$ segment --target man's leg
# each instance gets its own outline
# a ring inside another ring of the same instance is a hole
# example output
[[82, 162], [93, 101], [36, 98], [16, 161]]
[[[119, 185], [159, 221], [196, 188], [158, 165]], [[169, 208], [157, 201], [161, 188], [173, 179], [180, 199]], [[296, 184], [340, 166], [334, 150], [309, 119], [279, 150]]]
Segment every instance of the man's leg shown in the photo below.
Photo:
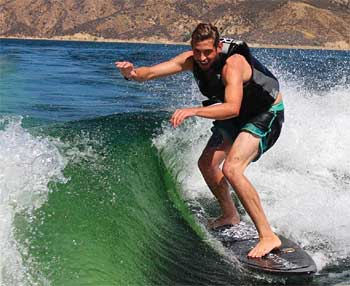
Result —
[[233, 202], [229, 190], [228, 184], [221, 170], [220, 166], [224, 159], [231, 146], [230, 142], [224, 139], [222, 143], [218, 146], [211, 146], [210, 141], [203, 151], [198, 163], [199, 168], [207, 184], [211, 191], [218, 201], [222, 211], [222, 215], [210, 223], [210, 227], [214, 228], [222, 225], [231, 224], [238, 224], [240, 220], [239, 215]]
[[244, 172], [249, 163], [257, 156], [259, 149], [259, 144], [260, 138], [248, 132], [241, 132], [236, 139], [225, 161], [223, 168], [223, 173], [234, 189], [237, 195], [256, 226], [259, 235], [260, 241], [248, 254], [249, 257], [261, 257], [268, 253], [272, 250], [281, 246], [281, 241], [272, 231], [264, 212], [258, 194], [248, 179], [244, 176]]

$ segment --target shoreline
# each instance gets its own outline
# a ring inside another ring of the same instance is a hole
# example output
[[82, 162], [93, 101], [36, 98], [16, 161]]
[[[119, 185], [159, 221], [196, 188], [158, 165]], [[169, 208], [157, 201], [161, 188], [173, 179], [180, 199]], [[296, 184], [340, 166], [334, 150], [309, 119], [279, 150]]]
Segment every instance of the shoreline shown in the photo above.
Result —
[[[12, 36], [0, 36], [0, 40], [3, 39], [26, 40], [35, 40], [58, 41], [86, 42], [114, 43], [150, 44], [173, 45], [189, 45], [189, 42], [178, 42], [158, 39], [150, 40], [131, 40], [113, 39], [94, 36], [88, 34], [78, 33], [78, 34], [66, 36], [55, 36], [50, 38], [46, 37], [34, 37]], [[292, 45], [261, 44], [257, 43], [248, 43], [249, 47], [256, 48], [286, 49], [318, 50], [344, 51], [350, 51], [350, 44], [348, 44], [346, 48], [346, 43], [337, 43], [341, 46], [332, 46], [332, 42], [327, 46]]]
[[138, 43], [143, 44], [147, 44], [180, 45], [188, 45], [190, 42], [179, 42], [163, 40], [128, 40], [108, 38], [98, 37], [92, 36], [87, 34], [83, 34], [85, 35], [55, 36], [50, 38], [46, 37], [33, 37], [27, 36], [29, 37], [15, 36], [0, 36], [0, 39], [4, 39], [27, 40], [34, 40], [57, 41], [61, 41], [84, 42], [91, 42], [112, 43], [130, 43], [136, 44]]

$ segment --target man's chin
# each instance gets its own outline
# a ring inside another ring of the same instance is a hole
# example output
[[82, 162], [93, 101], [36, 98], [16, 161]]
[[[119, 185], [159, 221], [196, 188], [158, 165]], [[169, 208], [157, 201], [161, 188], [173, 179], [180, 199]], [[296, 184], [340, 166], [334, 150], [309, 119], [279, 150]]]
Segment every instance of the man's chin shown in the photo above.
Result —
[[211, 63], [205, 64], [203, 64], [199, 63], [199, 67], [203, 70], [209, 70], [211, 65], [209, 64]]

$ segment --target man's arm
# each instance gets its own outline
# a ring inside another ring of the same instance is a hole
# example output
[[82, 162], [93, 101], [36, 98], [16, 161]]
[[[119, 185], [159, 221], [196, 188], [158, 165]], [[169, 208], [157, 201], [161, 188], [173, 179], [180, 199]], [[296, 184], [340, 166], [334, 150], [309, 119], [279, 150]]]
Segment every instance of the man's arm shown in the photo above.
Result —
[[225, 66], [224, 66], [222, 74], [225, 85], [225, 102], [221, 104], [213, 105], [205, 107], [199, 107], [176, 110], [171, 119], [173, 126], [176, 127], [182, 123], [184, 119], [193, 116], [197, 116], [212, 119], [223, 120], [235, 117], [239, 115], [243, 94], [243, 83], [249, 79], [251, 75], [251, 68], [242, 55], [235, 55], [228, 58]]
[[148, 67], [144, 67], [134, 68], [133, 64], [129, 62], [116, 62], [115, 64], [125, 78], [140, 81], [144, 81], [166, 76], [185, 71], [192, 70], [193, 66], [193, 51], [189, 51], [183, 53], [168, 61], [152, 66]]

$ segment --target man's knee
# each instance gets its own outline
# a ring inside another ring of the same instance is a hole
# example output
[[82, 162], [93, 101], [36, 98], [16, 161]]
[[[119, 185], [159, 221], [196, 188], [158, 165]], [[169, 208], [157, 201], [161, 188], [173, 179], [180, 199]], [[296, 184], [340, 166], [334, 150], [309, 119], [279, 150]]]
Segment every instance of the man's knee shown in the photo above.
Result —
[[203, 174], [207, 173], [210, 168], [210, 164], [208, 162], [207, 158], [202, 154], [198, 161], [198, 167], [202, 174]]
[[210, 157], [206, 156], [206, 154], [202, 154], [198, 161], [198, 167], [203, 177], [207, 180], [209, 180], [216, 177], [218, 171], [222, 171], [220, 169], [220, 163], [222, 162], [217, 162]]
[[242, 163], [238, 158], [234, 158], [231, 160], [226, 160], [224, 164], [222, 169], [224, 176], [230, 180], [232, 182], [234, 182], [238, 180], [242, 177], [244, 172], [244, 168]]

